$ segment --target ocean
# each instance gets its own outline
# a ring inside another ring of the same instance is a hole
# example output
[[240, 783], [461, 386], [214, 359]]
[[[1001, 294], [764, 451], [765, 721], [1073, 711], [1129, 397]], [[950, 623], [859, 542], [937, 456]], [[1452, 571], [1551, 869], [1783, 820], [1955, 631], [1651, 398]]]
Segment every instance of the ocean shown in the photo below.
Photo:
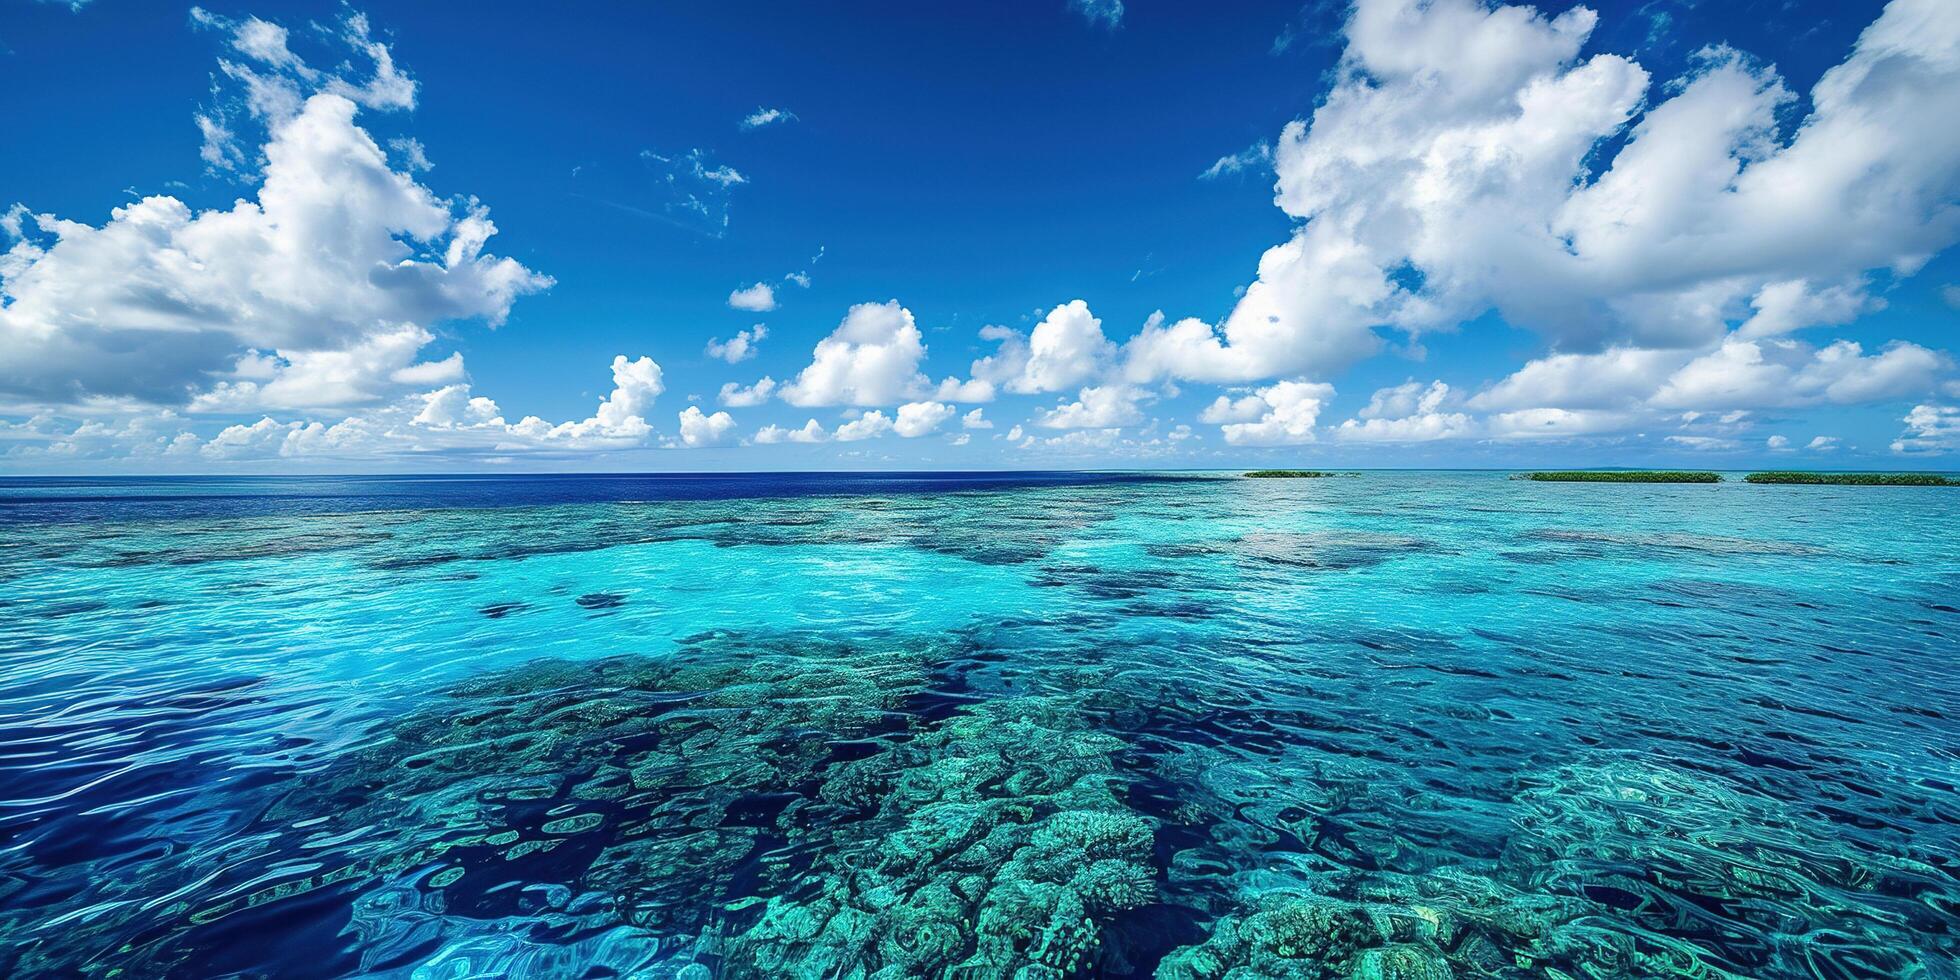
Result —
[[1489, 472], [1372, 472], [1318, 479], [1248, 480], [1228, 474], [1042, 473], [0, 480], [0, 974], [15, 977], [1171, 977], [1960, 977], [1960, 491], [1951, 488], [1529, 483]]

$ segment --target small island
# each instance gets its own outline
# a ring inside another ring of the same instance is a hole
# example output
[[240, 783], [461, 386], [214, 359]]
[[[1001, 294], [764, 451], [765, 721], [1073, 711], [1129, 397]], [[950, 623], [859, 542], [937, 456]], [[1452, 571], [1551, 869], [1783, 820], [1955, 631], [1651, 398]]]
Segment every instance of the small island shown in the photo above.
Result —
[[1263, 469], [1245, 472], [1243, 477], [1264, 479], [1281, 478], [1325, 478], [1340, 475], [1331, 472], [1308, 470], [1282, 469]]
[[1781, 471], [1767, 471], [1748, 474], [1743, 480], [1752, 484], [1827, 485], [1889, 486], [1960, 486], [1960, 480], [1934, 473], [1868, 473]]
[[1523, 479], [1540, 482], [1664, 483], [1717, 483], [1723, 480], [1716, 472], [1698, 471], [1539, 471], [1522, 474]]

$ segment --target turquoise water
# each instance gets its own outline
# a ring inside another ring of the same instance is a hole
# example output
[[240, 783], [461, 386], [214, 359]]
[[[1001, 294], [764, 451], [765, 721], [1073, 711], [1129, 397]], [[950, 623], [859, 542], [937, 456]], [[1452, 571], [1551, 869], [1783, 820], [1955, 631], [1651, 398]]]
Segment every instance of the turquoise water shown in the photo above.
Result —
[[1913, 488], [1532, 484], [1484, 473], [1374, 473], [1325, 480], [1133, 479], [1106, 476], [615, 478], [515, 480], [10, 481], [0, 486], [0, 970], [12, 975], [988, 977], [1960, 976], [1960, 490]]

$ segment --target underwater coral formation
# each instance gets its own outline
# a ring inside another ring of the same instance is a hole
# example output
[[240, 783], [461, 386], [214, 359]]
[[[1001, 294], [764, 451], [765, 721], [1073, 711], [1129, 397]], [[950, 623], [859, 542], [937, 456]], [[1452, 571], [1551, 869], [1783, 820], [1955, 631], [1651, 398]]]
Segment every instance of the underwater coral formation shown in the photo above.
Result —
[[967, 976], [1060, 977], [1078, 975], [1097, 961], [1103, 927], [1115, 914], [1147, 904], [1155, 898], [1151, 824], [1125, 808], [1116, 793], [1112, 757], [1122, 742], [1088, 729], [1068, 704], [1034, 698], [1006, 698], [973, 706], [894, 750], [839, 766], [826, 781], [822, 794], [833, 804], [869, 812], [845, 831], [817, 867], [819, 884], [811, 896], [771, 898], [759, 922], [729, 942], [729, 976], [921, 976], [944, 970]]
[[[453, 684], [265, 804], [227, 861], [307, 870], [275, 881], [186, 861], [119, 886], [102, 915], [72, 924], [66, 944], [0, 953], [11, 973], [158, 974], [212, 971], [193, 951], [212, 947], [241, 911], [334, 895], [352, 910], [344, 928], [378, 945], [422, 917], [473, 920], [500, 931], [520, 916], [556, 933], [632, 943], [669, 977], [914, 977], [1423, 980], [1481, 977], [1948, 977], [1960, 947], [1960, 910], [1950, 856], [1846, 842], [1814, 814], [1709, 774], [1601, 755], [1520, 772], [1494, 799], [1466, 800], [1411, 785], [1396, 765], [1325, 742], [1343, 723], [1332, 705], [1261, 700], [1254, 663], [1235, 678], [1162, 671], [1149, 651], [1079, 645], [1012, 657], [974, 635], [826, 638], [708, 633], [667, 655], [536, 661]], [[562, 946], [518, 954], [571, 964]]]

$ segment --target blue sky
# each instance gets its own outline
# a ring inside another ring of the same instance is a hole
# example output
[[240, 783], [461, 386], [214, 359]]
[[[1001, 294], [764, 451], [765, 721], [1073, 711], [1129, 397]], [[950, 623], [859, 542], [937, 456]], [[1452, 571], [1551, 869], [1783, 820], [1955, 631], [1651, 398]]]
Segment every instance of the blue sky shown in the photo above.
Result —
[[0, 106], [14, 150], [0, 157], [0, 247], [0, 472], [579, 469], [1648, 465], [1946, 468], [1960, 441], [1960, 373], [1954, 366], [1960, 216], [1960, 10], [1936, 0], [1821, 4], [1671, 2], [1513, 7], [1463, 0], [1242, 4], [794, 5], [360, 5], [213, 6], [15, 0], [0, 7]]

